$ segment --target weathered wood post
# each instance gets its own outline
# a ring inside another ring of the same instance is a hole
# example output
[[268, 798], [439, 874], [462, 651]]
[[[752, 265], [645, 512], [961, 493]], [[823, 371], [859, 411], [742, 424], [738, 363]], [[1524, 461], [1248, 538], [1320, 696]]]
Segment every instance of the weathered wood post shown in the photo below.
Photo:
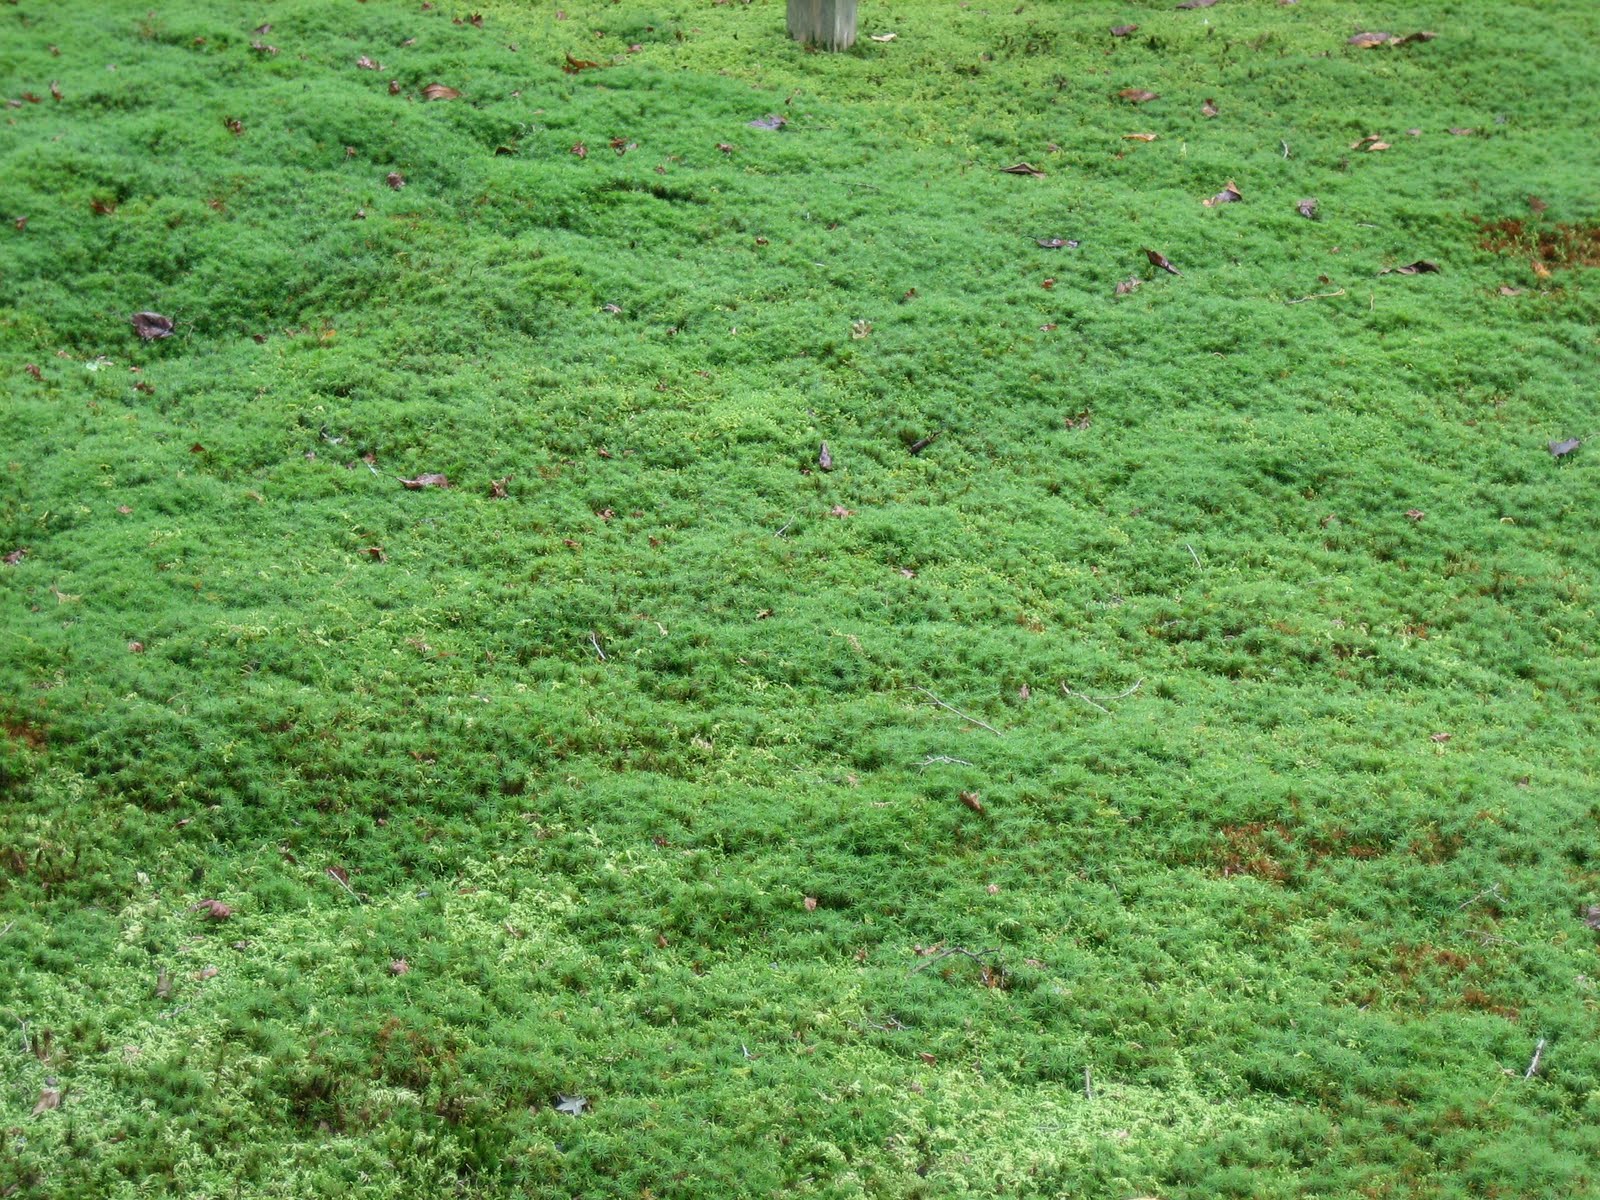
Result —
[[788, 32], [794, 39], [803, 43], [815, 43], [830, 51], [844, 50], [850, 47], [856, 39], [857, 10], [858, 0], [787, 0], [787, 14]]

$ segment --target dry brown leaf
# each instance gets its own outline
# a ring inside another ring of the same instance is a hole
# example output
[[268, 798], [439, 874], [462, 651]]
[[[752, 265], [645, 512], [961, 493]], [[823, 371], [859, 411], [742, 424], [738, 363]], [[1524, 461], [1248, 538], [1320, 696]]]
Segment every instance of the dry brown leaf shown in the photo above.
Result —
[[1154, 266], [1173, 275], [1181, 275], [1180, 271], [1162, 254], [1155, 250], [1146, 248], [1145, 252], [1150, 263]]
[[1175, 7], [1179, 10], [1188, 10], [1209, 8], [1215, 4], [1217, 0], [1184, 0]]
[[405, 187], [407, 182], [403, 174], [396, 172], [390, 172], [385, 179], [385, 183], [392, 189], [398, 191]]
[[1407, 510], [1404, 515], [1411, 520], [1419, 523], [1427, 516], [1423, 510], [1413, 508]]
[[43, 1087], [31, 1115], [36, 1116], [59, 1107], [62, 1099], [62, 1093], [60, 1089], [55, 1087]]
[[960, 791], [959, 798], [961, 803], [976, 814], [982, 815], [986, 814], [986, 809], [978, 793], [970, 791]]
[[1372, 32], [1360, 32], [1347, 39], [1347, 44], [1357, 48], [1372, 48], [1389, 44], [1393, 36], [1385, 32]]
[[1213, 98], [1206, 98], [1201, 108], [1201, 115], [1206, 118], [1214, 118], [1219, 115], [1219, 110], [1216, 105]]
[[1011, 166], [999, 169], [1002, 173], [1006, 173], [1036, 177], [1044, 177], [1046, 173], [1026, 162], [1019, 162]]
[[1426, 260], [1418, 260], [1412, 263], [1396, 268], [1386, 268], [1380, 271], [1380, 275], [1394, 274], [1403, 275], [1414, 275], [1440, 272], [1440, 267], [1436, 264]]
[[1143, 281], [1137, 277], [1131, 277], [1128, 279], [1120, 282], [1116, 285], [1115, 292], [1116, 296], [1123, 296], [1131, 294], [1141, 286]]
[[805, 910], [809, 912], [815, 911], [818, 905], [818, 901], [816, 897], [807, 895], [803, 902]]
[[1157, 140], [1158, 134], [1151, 132], [1136, 132], [1122, 135], [1122, 140], [1130, 140], [1149, 143]]
[[204, 981], [215, 977], [220, 974], [219, 968], [214, 965], [208, 965], [194, 973], [193, 977], [198, 981]]
[[491, 498], [500, 499], [508, 498], [508, 486], [512, 477], [508, 476], [492, 480], [490, 484], [490, 492]]
[[817, 460], [820, 469], [826, 472], [833, 470], [833, 458], [826, 442], [821, 442]]
[[1504, 297], [1511, 297], [1524, 294], [1524, 289], [1517, 288], [1506, 285], [1501, 285], [1498, 289], [1498, 294]]
[[434, 83], [424, 87], [422, 93], [426, 101], [434, 101], [458, 99], [462, 94], [459, 90], [439, 83]]
[[1430, 736], [1430, 741], [1441, 744], [1445, 743], [1451, 740], [1453, 735], [1447, 732], [1436, 732]]
[[603, 69], [605, 64], [590, 60], [582, 60], [574, 58], [571, 54], [567, 53], [562, 67], [563, 71], [569, 74], [576, 74], [584, 70], [597, 69]]
[[391, 975], [398, 976], [404, 975], [410, 972], [411, 968], [409, 963], [404, 957], [392, 959], [389, 964], [389, 971]]
[[1230, 179], [1222, 191], [1202, 201], [1203, 205], [1207, 207], [1213, 207], [1242, 200], [1242, 194], [1237, 188], [1234, 182]]
[[1315, 197], [1301, 199], [1297, 204], [1297, 210], [1304, 218], [1316, 220], [1318, 212], [1318, 202]]
[[1120, 38], [1130, 36], [1140, 28], [1137, 24], [1127, 24], [1111, 27], [1110, 32], [1112, 36]]
[[169, 317], [153, 312], [135, 312], [130, 319], [137, 335], [143, 340], [148, 341], [160, 340], [172, 336], [174, 331], [174, 323]]
[[369, 57], [362, 54], [356, 61], [357, 68], [377, 71], [383, 69], [381, 65]]
[[1447, 130], [1451, 135], [1461, 137], [1476, 136], [1476, 129], [1464, 127], [1451, 127]]
[[1559, 459], [1571, 453], [1580, 447], [1583, 439], [1571, 438], [1558, 441], [1551, 441], [1548, 445], [1548, 449], [1553, 458]]
[[1117, 93], [1118, 97], [1135, 105], [1149, 102], [1159, 98], [1159, 94], [1137, 88], [1126, 88]]
[[193, 910], [201, 912], [211, 920], [221, 922], [230, 919], [233, 914], [232, 909], [224, 903], [215, 899], [207, 899], [193, 906]]
[[451, 486], [446, 475], [433, 473], [419, 475], [411, 479], [400, 478], [399, 481], [409, 490], [419, 490], [432, 487], [447, 488]]

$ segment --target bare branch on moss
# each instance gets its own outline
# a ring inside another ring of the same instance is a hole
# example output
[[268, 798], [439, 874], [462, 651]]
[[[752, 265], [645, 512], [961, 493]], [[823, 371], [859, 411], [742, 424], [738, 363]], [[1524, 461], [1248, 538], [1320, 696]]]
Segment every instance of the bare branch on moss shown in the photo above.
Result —
[[920, 768], [925, 768], [934, 764], [951, 764], [973, 766], [974, 764], [966, 760], [949, 756], [941, 755], [934, 756], [930, 755], [916, 765]]
[[950, 956], [958, 954], [965, 956], [982, 965], [987, 965], [984, 957], [1000, 953], [1000, 948], [991, 948], [974, 952], [961, 947], [950, 947], [939, 952], [931, 957], [925, 962], [911, 969], [910, 973], [917, 973]]
[[988, 724], [957, 709], [943, 701], [926, 689], [918, 686], [913, 686], [912, 689], [925, 695], [937, 705], [950, 711], [970, 722], [1001, 737], [1005, 736], [1001, 731]]
[[1540, 1067], [1543, 1053], [1547, 1043], [1545, 1038], [1540, 1038], [1529, 1066], [1524, 1074], [1524, 1080], [1531, 1079]]

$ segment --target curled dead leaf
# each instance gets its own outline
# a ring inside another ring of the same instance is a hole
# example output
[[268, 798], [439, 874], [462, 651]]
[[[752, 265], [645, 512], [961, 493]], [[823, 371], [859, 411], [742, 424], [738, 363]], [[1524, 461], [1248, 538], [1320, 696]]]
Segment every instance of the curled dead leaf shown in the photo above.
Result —
[[385, 178], [386, 185], [392, 189], [397, 191], [403, 189], [406, 185], [406, 180], [402, 173], [396, 172], [391, 172]]
[[572, 146], [569, 152], [581, 160], [587, 158], [588, 152], [587, 145], [581, 141]]
[[1173, 275], [1181, 275], [1180, 271], [1163, 255], [1157, 251], [1146, 248], [1145, 252], [1149, 261], [1154, 266]]
[[512, 477], [508, 476], [490, 481], [490, 493], [492, 499], [504, 499], [508, 497], [508, 486]]
[[410, 972], [411, 968], [409, 963], [404, 957], [396, 958], [391, 960], [388, 968], [391, 975], [398, 976], [404, 975]]
[[1404, 515], [1414, 522], [1420, 523], [1424, 519], [1426, 515], [1424, 511], [1416, 508], [1411, 508], [1406, 511]]
[[433, 101], [452, 100], [460, 97], [462, 93], [457, 89], [438, 83], [433, 83], [423, 88], [422, 93], [426, 101]]
[[1318, 219], [1318, 202], [1315, 197], [1301, 199], [1297, 204], [1296, 209], [1303, 217], [1313, 220]]
[[174, 325], [172, 319], [158, 313], [146, 311], [133, 313], [131, 322], [137, 334], [142, 340], [149, 341], [164, 339], [173, 335]]
[[1203, 205], [1207, 207], [1213, 207], [1229, 203], [1237, 202], [1243, 199], [1242, 194], [1237, 188], [1234, 181], [1230, 179], [1222, 191], [1202, 201]]
[[447, 488], [451, 486], [446, 475], [435, 473], [430, 473], [419, 475], [410, 479], [397, 477], [407, 490], [419, 490], [432, 487]]
[[1347, 45], [1358, 48], [1372, 48], [1389, 44], [1393, 36], [1385, 32], [1368, 31], [1370, 32], [1359, 32], [1347, 39]]
[[1386, 268], [1380, 271], [1380, 275], [1394, 274], [1403, 275], [1413, 275], [1439, 272], [1440, 268], [1437, 264], [1424, 260], [1420, 260], [1397, 268]]
[[382, 66], [368, 56], [362, 55], [356, 61], [357, 68], [377, 71], [382, 70]]
[[826, 472], [833, 470], [833, 458], [826, 442], [821, 442], [817, 460], [820, 469]]
[[1024, 161], [999, 169], [1003, 173], [1041, 177], [1045, 176], [1045, 172]]
[[209, 899], [192, 906], [194, 911], [203, 913], [208, 919], [219, 922], [225, 921], [231, 918], [233, 911], [227, 904], [215, 899]]
[[1551, 441], [1548, 445], [1548, 449], [1553, 458], [1559, 459], [1569, 454], [1581, 446], [1583, 440], [1575, 438], [1556, 441]]
[[804, 897], [803, 904], [806, 911], [810, 912], [815, 911], [818, 905], [818, 901], [816, 897], [808, 895]]
[[1115, 289], [1115, 295], [1120, 296], [1128, 295], [1135, 291], [1141, 286], [1143, 281], [1137, 277], [1131, 277], [1118, 283]]
[[604, 64], [590, 60], [582, 60], [574, 58], [570, 53], [566, 53], [562, 69], [565, 73], [576, 74], [585, 70], [598, 69], [603, 69]]
[[62, 1091], [56, 1087], [43, 1087], [31, 1114], [34, 1117], [59, 1107], [62, 1099]]
[[986, 814], [986, 808], [977, 792], [969, 791], [960, 791], [959, 798], [961, 803], [976, 814], [982, 815]]
[[1110, 32], [1113, 37], [1121, 38], [1130, 36], [1140, 28], [1137, 24], [1125, 24], [1111, 27]]
[[1148, 143], [1157, 140], [1158, 134], [1151, 132], [1136, 132], [1122, 135], [1122, 140], [1130, 140]]
[[1217, 107], [1213, 98], [1206, 98], [1201, 107], [1201, 115], [1206, 118], [1214, 118], [1218, 116], [1220, 111]]
[[1159, 98], [1159, 94], [1154, 93], [1144, 89], [1134, 88], [1126, 88], [1117, 93], [1118, 97], [1135, 105], [1147, 103]]
[[1442, 744], [1450, 741], [1453, 735], [1447, 732], [1437, 732], [1429, 736], [1431, 741], [1438, 744]]

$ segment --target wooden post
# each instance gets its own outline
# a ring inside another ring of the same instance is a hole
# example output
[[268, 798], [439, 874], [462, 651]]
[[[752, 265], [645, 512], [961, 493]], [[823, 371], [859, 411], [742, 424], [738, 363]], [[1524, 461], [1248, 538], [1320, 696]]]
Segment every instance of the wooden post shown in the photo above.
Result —
[[815, 43], [832, 52], [849, 48], [856, 40], [857, 7], [858, 0], [787, 0], [787, 16], [788, 32], [794, 39], [803, 43]]

